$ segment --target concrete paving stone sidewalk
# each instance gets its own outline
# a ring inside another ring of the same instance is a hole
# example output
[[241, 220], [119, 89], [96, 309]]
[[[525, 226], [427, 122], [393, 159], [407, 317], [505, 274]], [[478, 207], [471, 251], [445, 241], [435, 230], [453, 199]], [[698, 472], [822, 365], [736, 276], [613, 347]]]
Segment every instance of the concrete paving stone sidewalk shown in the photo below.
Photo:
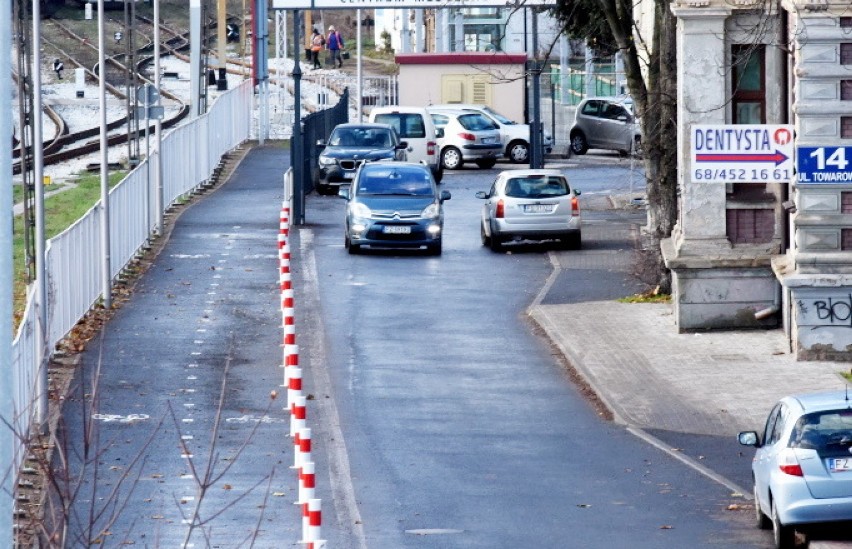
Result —
[[544, 305], [538, 300], [530, 308], [529, 313], [613, 412], [617, 421], [630, 426], [712, 435], [735, 436], [737, 431], [761, 428], [769, 411], [777, 399], [787, 394], [842, 389], [846, 384], [839, 372], [850, 371], [848, 363], [799, 361], [789, 351], [783, 332], [779, 330], [734, 331], [678, 334], [671, 304], [634, 304], [604, 301], [559, 305]]

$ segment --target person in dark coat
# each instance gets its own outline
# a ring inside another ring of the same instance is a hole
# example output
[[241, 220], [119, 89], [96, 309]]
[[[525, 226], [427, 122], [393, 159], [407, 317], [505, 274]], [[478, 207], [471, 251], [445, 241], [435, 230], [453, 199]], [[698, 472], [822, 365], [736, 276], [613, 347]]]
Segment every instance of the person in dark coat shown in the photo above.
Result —
[[311, 40], [311, 49], [312, 55], [313, 69], [318, 69], [322, 68], [319, 61], [319, 54], [323, 47], [325, 43], [324, 37], [320, 34], [316, 28], [314, 28]]

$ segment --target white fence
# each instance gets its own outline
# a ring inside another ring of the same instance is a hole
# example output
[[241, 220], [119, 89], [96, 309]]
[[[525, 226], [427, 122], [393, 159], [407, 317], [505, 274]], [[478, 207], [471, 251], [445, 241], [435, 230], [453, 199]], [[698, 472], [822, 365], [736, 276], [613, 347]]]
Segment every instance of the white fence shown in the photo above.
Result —
[[[39, 325], [38, 304], [34, 302], [34, 292], [28, 295], [26, 309], [12, 347], [12, 368], [14, 429], [19, 441], [14, 450], [14, 461], [9, 468], [1, 465], [3, 472], [18, 470], [26, 454], [26, 444], [37, 401], [38, 358], [39, 330], [46, 334], [44, 346], [49, 356], [57, 344], [102, 297], [103, 281], [100, 267], [102, 260], [100, 201], [68, 229], [48, 241], [46, 251], [48, 326], [44, 331]], [[222, 156], [249, 138], [251, 132], [253, 91], [250, 80], [220, 96], [206, 114], [164, 135], [162, 141], [162, 160], [164, 207], [169, 207], [177, 198], [190, 192], [208, 180]], [[111, 278], [115, 278], [137, 254], [150, 237], [156, 219], [153, 177], [148, 178], [149, 164], [146, 158], [109, 193]]]

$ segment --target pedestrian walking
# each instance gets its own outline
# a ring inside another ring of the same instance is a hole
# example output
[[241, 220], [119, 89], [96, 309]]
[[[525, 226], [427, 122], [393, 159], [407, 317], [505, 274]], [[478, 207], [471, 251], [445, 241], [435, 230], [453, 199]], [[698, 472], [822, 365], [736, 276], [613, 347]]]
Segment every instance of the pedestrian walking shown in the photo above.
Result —
[[319, 33], [317, 29], [314, 27], [311, 42], [311, 49], [312, 55], [313, 69], [318, 69], [322, 68], [319, 61], [319, 54], [325, 44], [325, 39], [323, 35]]
[[329, 26], [328, 32], [328, 36], [326, 40], [327, 48], [329, 51], [329, 62], [333, 67], [337, 62], [338, 68], [342, 68], [343, 62], [342, 53], [341, 53], [345, 46], [342, 38], [339, 32], [335, 30], [335, 26]]
[[55, 59], [53, 63], [53, 69], [56, 73], [59, 80], [63, 79], [62, 78], [62, 72], [64, 69], [64, 65], [59, 59]]

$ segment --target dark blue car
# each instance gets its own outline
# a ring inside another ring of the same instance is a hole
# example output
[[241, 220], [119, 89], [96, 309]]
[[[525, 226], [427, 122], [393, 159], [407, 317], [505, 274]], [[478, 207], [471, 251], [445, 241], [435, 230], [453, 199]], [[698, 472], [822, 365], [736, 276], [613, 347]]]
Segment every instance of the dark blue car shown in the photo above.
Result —
[[400, 140], [395, 130], [388, 124], [356, 124], [341, 124], [335, 127], [327, 142], [321, 141], [317, 143], [324, 148], [319, 157], [319, 180], [316, 186], [318, 194], [334, 194], [340, 185], [348, 185], [354, 178], [358, 168], [362, 163], [383, 160], [393, 160], [402, 161], [406, 160], [407, 143]]
[[350, 187], [340, 187], [339, 196], [347, 200], [345, 227], [345, 246], [350, 254], [358, 253], [362, 246], [374, 248], [396, 248], [425, 249], [434, 256], [442, 253], [443, 213], [443, 202], [452, 198], [449, 191], [439, 191], [428, 166], [421, 164], [394, 162], [363, 163]]

